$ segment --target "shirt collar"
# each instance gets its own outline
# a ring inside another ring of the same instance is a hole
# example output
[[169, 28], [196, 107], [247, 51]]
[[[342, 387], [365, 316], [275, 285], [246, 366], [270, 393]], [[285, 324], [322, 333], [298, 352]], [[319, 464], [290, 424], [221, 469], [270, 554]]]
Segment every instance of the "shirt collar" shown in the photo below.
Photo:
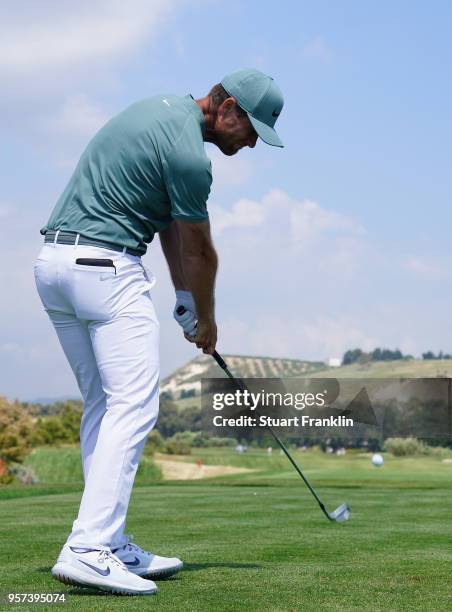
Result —
[[187, 93], [186, 98], [190, 99], [193, 103], [194, 108], [201, 126], [202, 131], [204, 131], [205, 125], [205, 120], [203, 112], [201, 110], [195, 100], [192, 94], [188, 94]]

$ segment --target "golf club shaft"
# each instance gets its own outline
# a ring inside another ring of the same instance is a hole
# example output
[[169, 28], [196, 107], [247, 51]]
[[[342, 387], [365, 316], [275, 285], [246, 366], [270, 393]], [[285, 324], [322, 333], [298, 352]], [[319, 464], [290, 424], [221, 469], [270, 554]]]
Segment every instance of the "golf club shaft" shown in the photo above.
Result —
[[[266, 427], [272, 436], [286, 456], [292, 465], [304, 482], [318, 503], [322, 511], [328, 519], [331, 519], [323, 503], [313, 488], [310, 484], [282, 441], [268, 424]], [[239, 390], [244, 391], [246, 388], [242, 381], [234, 377], [230, 371], [225, 361], [216, 350], [212, 355], [220, 367], [224, 370], [226, 374], [235, 384]]]
[[[330, 520], [332, 519], [321, 500], [302, 472], [301, 469], [295, 461], [284, 444], [268, 424], [267, 428], [274, 439], [289, 460], [292, 465], [304, 482], [316, 500], [325, 516]], [[226, 363], [219, 353], [216, 350], [211, 354], [219, 366], [234, 383], [240, 391], [246, 390], [246, 387], [242, 381], [234, 377], [230, 371]], [[186, 310], [184, 306], [180, 305], [177, 309], [177, 314], [182, 315]]]

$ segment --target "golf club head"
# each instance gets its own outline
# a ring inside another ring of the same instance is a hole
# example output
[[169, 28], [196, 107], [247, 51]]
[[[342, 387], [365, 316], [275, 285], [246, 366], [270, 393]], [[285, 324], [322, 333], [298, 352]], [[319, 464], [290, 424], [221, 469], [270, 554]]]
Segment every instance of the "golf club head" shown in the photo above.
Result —
[[328, 514], [330, 519], [339, 523], [344, 522], [349, 519], [351, 514], [349, 506], [345, 503], [336, 508], [333, 512]]

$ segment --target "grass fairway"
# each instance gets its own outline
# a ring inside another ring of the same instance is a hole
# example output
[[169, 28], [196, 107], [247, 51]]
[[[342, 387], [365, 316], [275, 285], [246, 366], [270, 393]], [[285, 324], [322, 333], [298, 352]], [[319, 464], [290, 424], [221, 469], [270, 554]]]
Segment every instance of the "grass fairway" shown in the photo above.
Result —
[[70, 527], [80, 494], [73, 492], [57, 494], [21, 497], [21, 490], [3, 488], [0, 492], [2, 559], [1, 592], [67, 592], [69, 597], [64, 609], [103, 610], [149, 609], [166, 610], [450, 610], [452, 606], [451, 570], [452, 566], [452, 465], [436, 457], [387, 460], [384, 469], [371, 468], [368, 456], [331, 457], [316, 453], [299, 453], [298, 457], [330, 508], [346, 500], [352, 507], [352, 519], [344, 525], [331, 524], [326, 521], [304, 487], [282, 457], [256, 452], [240, 458], [229, 451], [200, 449], [204, 462], [240, 463], [246, 467], [259, 467], [262, 472], [230, 476], [210, 482], [156, 484], [135, 488], [130, 510], [128, 527], [139, 543], [163, 554], [181, 556], [186, 569], [175, 578], [159, 582], [158, 596], [146, 598], [112, 597], [66, 587], [52, 580], [49, 570]]

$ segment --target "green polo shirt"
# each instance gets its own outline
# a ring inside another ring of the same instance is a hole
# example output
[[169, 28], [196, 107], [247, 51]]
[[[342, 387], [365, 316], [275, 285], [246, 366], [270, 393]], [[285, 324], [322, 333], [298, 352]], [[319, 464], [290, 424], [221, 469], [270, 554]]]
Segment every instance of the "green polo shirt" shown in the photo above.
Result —
[[42, 235], [48, 230], [62, 230], [75, 232], [87, 237], [106, 241], [117, 245], [130, 247], [144, 253], [155, 234], [166, 227], [174, 219], [195, 223], [209, 219], [206, 204], [212, 183], [211, 164], [205, 152], [203, 138], [204, 120], [203, 113], [191, 96], [159, 95], [134, 104], [109, 121], [92, 139], [83, 154], [66, 188], [59, 199], [46, 226], [41, 229]]

